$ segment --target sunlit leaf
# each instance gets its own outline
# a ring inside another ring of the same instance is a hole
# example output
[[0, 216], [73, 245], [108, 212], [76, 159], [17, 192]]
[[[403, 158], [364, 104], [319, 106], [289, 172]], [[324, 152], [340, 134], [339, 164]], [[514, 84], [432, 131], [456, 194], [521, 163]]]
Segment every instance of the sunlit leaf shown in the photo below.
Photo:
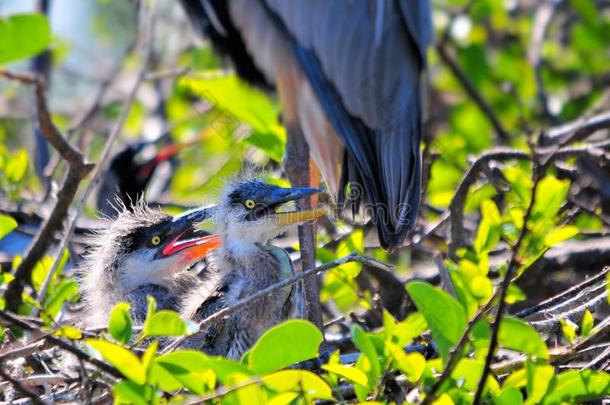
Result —
[[36, 55], [45, 49], [49, 45], [50, 39], [50, 28], [45, 16], [41, 14], [29, 13], [27, 14], [17, 14], [4, 18], [0, 18], [0, 64], [27, 58]]
[[277, 392], [295, 391], [304, 393], [308, 398], [319, 399], [333, 400], [331, 389], [321, 378], [312, 372], [301, 370], [284, 370], [262, 377], [264, 384], [271, 389]]
[[581, 336], [588, 336], [591, 332], [593, 328], [594, 324], [594, 320], [593, 316], [590, 311], [586, 309], [581, 322]]
[[130, 314], [130, 310], [131, 306], [127, 303], [123, 302], [114, 306], [109, 317], [108, 330], [114, 339], [121, 343], [126, 344], [131, 340], [132, 332], [132, 320]]
[[610, 393], [610, 375], [605, 372], [585, 369], [583, 370], [573, 370], [564, 372], [558, 375], [549, 388], [548, 394], [543, 399], [542, 404], [575, 403], [581, 403], [602, 398]]
[[370, 338], [362, 328], [355, 324], [352, 329], [352, 340], [368, 361], [370, 367], [369, 382], [369, 387], [376, 383], [376, 379], [381, 375], [381, 368], [377, 352], [373, 343]]
[[16, 221], [11, 217], [7, 215], [0, 215], [0, 239], [4, 238], [4, 237], [15, 229], [18, 225]]
[[[11, 156], [7, 162], [4, 170], [6, 178], [11, 182], [16, 183], [22, 180], [27, 170], [28, 164], [28, 155], [26, 149], [20, 148], [17, 153]], [[2, 24], [0, 21], [0, 26]]]
[[579, 233], [579, 228], [576, 226], [570, 225], [567, 225], [554, 229], [544, 237], [544, 242], [546, 246], [551, 247], [557, 244], [566, 240], [570, 239], [575, 236]]
[[123, 375], [137, 384], [144, 384], [146, 380], [146, 371], [136, 356], [128, 350], [121, 346], [101, 339], [87, 339], [85, 342], [101, 354], [103, 358], [107, 361], [123, 374]]
[[184, 336], [187, 331], [187, 326], [185, 321], [181, 319], [179, 315], [176, 312], [168, 310], [160, 310], [146, 320], [143, 330], [143, 336]]
[[113, 386], [113, 393], [115, 397], [115, 404], [126, 404], [145, 405], [149, 404], [150, 387], [137, 384], [131, 381], [122, 381]]
[[528, 395], [525, 404], [530, 405], [538, 404], [547, 391], [549, 384], [554, 376], [555, 372], [553, 366], [546, 364], [537, 364], [529, 360], [526, 362], [527, 384], [527, 391]]
[[467, 321], [466, 315], [462, 306], [452, 297], [444, 291], [440, 289], [423, 282], [415, 281], [407, 284], [407, 291], [413, 300], [419, 311], [424, 315], [443, 358], [447, 357], [450, 347], [458, 342], [466, 327]]
[[257, 373], [262, 374], [268, 373], [311, 358], [317, 357], [318, 353], [318, 347], [323, 340], [323, 336], [317, 327], [309, 322], [301, 320], [290, 320], [272, 328], [263, 334], [252, 348], [248, 358], [250, 368]]
[[340, 364], [326, 364], [322, 366], [322, 369], [330, 373], [334, 374], [351, 382], [357, 384], [364, 386], [368, 386], [368, 379], [366, 375], [360, 370], [354, 367], [345, 366]]
[[542, 359], [548, 359], [548, 350], [543, 340], [535, 329], [520, 319], [508, 316], [502, 318], [498, 337], [499, 341], [504, 347], [522, 352], [527, 354], [534, 355]]
[[521, 405], [523, 402], [523, 396], [520, 390], [514, 387], [508, 387], [503, 389], [499, 395], [494, 397], [494, 405]]

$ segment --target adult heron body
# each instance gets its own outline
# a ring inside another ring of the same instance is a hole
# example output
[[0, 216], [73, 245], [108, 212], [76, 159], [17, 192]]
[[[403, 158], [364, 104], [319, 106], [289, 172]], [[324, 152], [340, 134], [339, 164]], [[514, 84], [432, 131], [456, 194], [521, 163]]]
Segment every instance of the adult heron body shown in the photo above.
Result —
[[283, 106], [283, 118], [290, 137], [285, 164], [287, 175], [300, 186], [307, 185], [303, 178], [307, 168], [301, 145], [293, 139], [304, 136], [310, 151], [328, 187], [337, 198], [352, 208], [364, 207], [376, 225], [381, 247], [394, 248], [400, 245], [415, 224], [420, 197], [420, 142], [422, 131], [422, 73], [426, 65], [426, 51], [432, 35], [429, 0], [380, 0], [374, 1], [332, 0], [182, 0], [184, 7], [197, 28], [208, 36], [217, 49], [231, 58], [239, 75], [253, 84], [275, 87]]

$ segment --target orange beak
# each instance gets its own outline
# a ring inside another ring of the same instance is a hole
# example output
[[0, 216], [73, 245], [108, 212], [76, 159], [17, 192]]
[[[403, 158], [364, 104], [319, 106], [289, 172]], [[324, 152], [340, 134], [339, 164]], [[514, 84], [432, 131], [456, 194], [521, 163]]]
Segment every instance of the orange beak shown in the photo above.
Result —
[[221, 246], [222, 242], [221, 238], [217, 235], [208, 235], [185, 240], [179, 240], [182, 234], [172, 239], [162, 250], [163, 255], [168, 256], [179, 253], [184, 260], [188, 262], [192, 262], [203, 258], [213, 250]]

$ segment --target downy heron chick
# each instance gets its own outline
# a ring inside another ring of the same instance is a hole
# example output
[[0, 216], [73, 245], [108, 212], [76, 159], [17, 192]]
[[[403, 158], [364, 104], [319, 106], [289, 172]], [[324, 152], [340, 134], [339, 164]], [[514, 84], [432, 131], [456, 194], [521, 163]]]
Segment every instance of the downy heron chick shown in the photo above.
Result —
[[[219, 278], [206, 281], [185, 298], [182, 312], [184, 316], [199, 322], [221, 309], [294, 275], [294, 268], [290, 258], [285, 250], [271, 244], [272, 240], [291, 226], [316, 219], [324, 214], [325, 210], [316, 210], [292, 212], [279, 212], [280, 207], [284, 204], [322, 191], [314, 188], [282, 188], [255, 180], [242, 180], [232, 183], [227, 187], [215, 212], [216, 232], [222, 239], [222, 244], [214, 256]], [[272, 294], [253, 302], [245, 308], [206, 328], [190, 340], [188, 346], [201, 349], [208, 353], [236, 359], [241, 357], [267, 329], [285, 320], [302, 316], [303, 300], [300, 283], [278, 290]]]
[[184, 294], [200, 282], [198, 277], [185, 270], [205, 256], [220, 244], [220, 238], [198, 229], [195, 225], [210, 216], [210, 209], [193, 210], [176, 217], [171, 216], [150, 208], [140, 200], [131, 210], [123, 209], [109, 227], [94, 238], [82, 270], [82, 287], [83, 297], [87, 305], [87, 314], [86, 321], [88, 325], [102, 326], [106, 323], [111, 310], [117, 302], [126, 301], [131, 305], [131, 315], [136, 323], [141, 323], [145, 318], [147, 309], [146, 296], [150, 295], [156, 299], [158, 309], [167, 309], [178, 310], [178, 305]]

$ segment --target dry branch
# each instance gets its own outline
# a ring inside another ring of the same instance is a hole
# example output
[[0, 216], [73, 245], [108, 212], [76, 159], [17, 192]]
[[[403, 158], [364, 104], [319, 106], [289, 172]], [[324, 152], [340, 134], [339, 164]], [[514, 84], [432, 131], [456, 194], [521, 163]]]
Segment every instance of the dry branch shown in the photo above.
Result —
[[0, 70], [0, 75], [12, 80], [16, 80], [23, 83], [33, 85], [35, 89], [37, 117], [40, 130], [45, 138], [59, 153], [68, 162], [69, 168], [62, 186], [57, 195], [57, 200], [51, 214], [45, 221], [25, 253], [23, 260], [15, 271], [15, 278], [9, 285], [4, 296], [8, 310], [16, 311], [21, 303], [23, 290], [26, 284], [30, 282], [31, 274], [35, 264], [43, 258], [54, 238], [54, 233], [61, 229], [63, 221], [67, 214], [71, 203], [74, 199], [80, 182], [86, 177], [93, 168], [92, 164], [86, 162], [82, 154], [68, 143], [55, 126], [52, 121], [47, 105], [44, 83], [38, 76], [26, 74], [18, 74]]

